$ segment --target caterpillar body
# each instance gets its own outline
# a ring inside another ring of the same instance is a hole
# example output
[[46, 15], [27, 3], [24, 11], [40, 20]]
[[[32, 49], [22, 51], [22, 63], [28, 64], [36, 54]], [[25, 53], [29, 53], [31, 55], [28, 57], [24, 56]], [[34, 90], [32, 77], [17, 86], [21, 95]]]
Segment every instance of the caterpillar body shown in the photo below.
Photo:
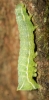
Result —
[[15, 12], [16, 16], [16, 20], [17, 22], [20, 35], [19, 34], [20, 38], [20, 50], [19, 54], [18, 67], [18, 86], [17, 90], [30, 90], [39, 88], [39, 84], [34, 80], [34, 76], [35, 77], [38, 75], [36, 74], [37, 70], [36, 65], [37, 65], [34, 61], [34, 59], [36, 55], [36, 53], [34, 51], [35, 46], [34, 41], [34, 36], [33, 32], [35, 28], [33, 24], [31, 23], [30, 18], [26, 11], [26, 7], [22, 4], [18, 4], [16, 7]]

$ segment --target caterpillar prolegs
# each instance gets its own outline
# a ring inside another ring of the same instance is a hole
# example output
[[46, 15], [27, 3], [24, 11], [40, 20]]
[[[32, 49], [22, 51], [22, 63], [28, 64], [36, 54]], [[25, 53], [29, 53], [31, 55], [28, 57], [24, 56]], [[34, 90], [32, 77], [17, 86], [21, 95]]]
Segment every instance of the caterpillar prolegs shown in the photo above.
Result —
[[39, 87], [38, 83], [34, 80], [34, 76], [35, 78], [37, 76], [36, 71], [37, 73], [36, 62], [35, 64], [34, 59], [36, 55], [34, 51], [35, 46], [34, 41], [34, 36], [33, 32], [35, 28], [33, 24], [31, 23], [30, 18], [26, 11], [26, 7], [22, 4], [18, 4], [16, 7], [15, 12], [16, 16], [16, 20], [17, 22], [20, 35], [19, 34], [20, 40], [20, 50], [19, 54], [18, 67], [18, 86], [17, 90], [30, 90], [39, 88]]

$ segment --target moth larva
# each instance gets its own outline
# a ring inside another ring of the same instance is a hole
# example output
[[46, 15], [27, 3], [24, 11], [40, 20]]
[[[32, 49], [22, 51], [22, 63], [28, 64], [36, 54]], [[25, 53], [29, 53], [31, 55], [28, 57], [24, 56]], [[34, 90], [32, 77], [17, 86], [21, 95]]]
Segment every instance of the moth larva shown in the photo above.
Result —
[[16, 89], [21, 90], [30, 90], [39, 88], [39, 86], [37, 82], [32, 78], [35, 77], [37, 76], [36, 71], [37, 73], [36, 62], [35, 64], [34, 59], [36, 55], [34, 51], [35, 46], [34, 41], [34, 36], [33, 32], [35, 28], [33, 24], [31, 23], [29, 15], [27, 14], [25, 6], [22, 4], [18, 4], [16, 7], [15, 12], [16, 16], [16, 20], [17, 22], [20, 35], [20, 50], [19, 54], [18, 67], [18, 88]]

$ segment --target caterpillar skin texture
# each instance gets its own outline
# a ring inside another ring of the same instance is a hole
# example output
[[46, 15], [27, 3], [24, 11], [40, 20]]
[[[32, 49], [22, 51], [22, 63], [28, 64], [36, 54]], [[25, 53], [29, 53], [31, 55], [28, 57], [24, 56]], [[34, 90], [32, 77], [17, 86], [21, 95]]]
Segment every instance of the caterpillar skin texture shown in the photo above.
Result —
[[25, 6], [22, 4], [18, 4], [16, 7], [15, 12], [16, 16], [16, 20], [17, 22], [20, 35], [20, 50], [19, 54], [18, 67], [18, 86], [17, 90], [30, 90], [39, 88], [39, 86], [33, 78], [34, 77], [36, 77], [37, 76], [36, 71], [37, 73], [36, 62], [35, 64], [34, 59], [36, 55], [34, 52], [35, 45], [34, 44], [34, 36], [33, 32], [35, 28], [31, 22], [30, 19], [29, 15], [27, 14]]

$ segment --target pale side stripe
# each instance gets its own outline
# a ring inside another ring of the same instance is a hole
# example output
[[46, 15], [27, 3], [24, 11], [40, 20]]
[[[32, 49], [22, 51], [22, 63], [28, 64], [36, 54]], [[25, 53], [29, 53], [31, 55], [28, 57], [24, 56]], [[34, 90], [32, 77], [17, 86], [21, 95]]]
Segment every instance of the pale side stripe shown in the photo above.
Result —
[[[30, 81], [28, 77], [28, 69], [29, 65], [28, 67], [29, 63], [30, 53], [30, 49], [29, 51], [29, 55], [28, 59], [27, 70], [27, 79], [29, 83], [33, 86], [34, 89], [35, 87]], [[29, 33], [28, 36], [29, 38]], [[30, 46], [30, 41], [29, 44]]]
[[25, 20], [25, 16], [24, 16], [22, 8], [21, 9], [21, 13], [23, 17], [24, 22]]
[[[27, 79], [29, 83], [33, 86], [33, 88], [35, 88], [35, 86], [29, 80], [29, 78], [28, 78], [28, 65], [27, 65]], [[28, 62], [29, 62], [29, 57], [28, 57]], [[28, 64], [29, 64], [29, 63]]]
[[21, 90], [24, 85], [24, 81], [19, 89]]

